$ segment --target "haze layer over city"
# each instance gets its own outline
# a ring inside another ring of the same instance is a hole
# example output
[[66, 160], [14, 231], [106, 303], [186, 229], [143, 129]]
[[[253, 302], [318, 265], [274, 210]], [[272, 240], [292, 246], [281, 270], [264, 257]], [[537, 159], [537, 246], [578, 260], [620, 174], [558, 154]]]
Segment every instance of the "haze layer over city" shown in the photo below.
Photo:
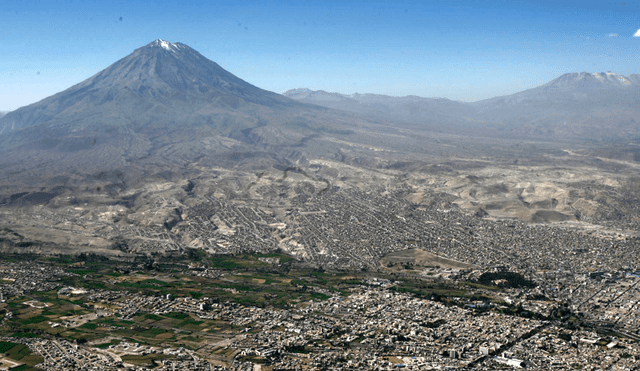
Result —
[[50, 4], [9, 1], [5, 11], [0, 70], [0, 360], [0, 369], [41, 370], [381, 370], [502, 369], [637, 370], [640, 342], [640, 144], [639, 5], [634, 3], [564, 2], [387, 3], [329, 2], [169, 3]]

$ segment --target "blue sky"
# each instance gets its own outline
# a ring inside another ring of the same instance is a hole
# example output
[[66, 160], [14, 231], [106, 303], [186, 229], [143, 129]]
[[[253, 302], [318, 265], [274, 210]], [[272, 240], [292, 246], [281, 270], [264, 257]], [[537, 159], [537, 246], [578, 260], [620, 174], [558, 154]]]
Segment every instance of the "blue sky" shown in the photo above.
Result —
[[0, 7], [0, 110], [11, 110], [35, 102], [84, 80], [140, 47], [158, 38], [187, 44], [239, 77], [259, 87], [280, 93], [292, 88], [303, 87], [350, 94], [354, 92], [448, 98], [468, 101], [509, 94], [540, 85], [566, 72], [613, 72], [621, 74], [640, 73], [640, 37], [632, 37], [640, 28], [640, 2], [558, 1], [347, 1], [146, 1], [28, 1], [2, 0]]

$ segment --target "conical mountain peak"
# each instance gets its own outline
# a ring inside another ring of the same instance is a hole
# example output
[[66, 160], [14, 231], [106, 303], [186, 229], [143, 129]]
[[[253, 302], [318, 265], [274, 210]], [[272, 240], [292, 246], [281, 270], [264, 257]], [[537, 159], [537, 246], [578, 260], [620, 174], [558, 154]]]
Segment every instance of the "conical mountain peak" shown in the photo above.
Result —
[[272, 108], [293, 103], [277, 94], [256, 87], [235, 76], [187, 45], [158, 39], [134, 51], [90, 78], [64, 91], [42, 101], [15, 111], [0, 123], [0, 133], [36, 125], [55, 122], [68, 124], [74, 122], [73, 127], [78, 128], [131, 125], [144, 126], [152, 122], [156, 125], [165, 121], [189, 121], [183, 118], [194, 116], [194, 106], [197, 112], [242, 111], [249, 104]]
[[162, 39], [158, 39], [154, 41], [147, 45], [147, 47], [159, 47], [166, 50], [171, 51], [177, 51], [184, 47], [185, 47], [185, 45], [180, 43], [175, 43], [175, 44], [165, 40]]

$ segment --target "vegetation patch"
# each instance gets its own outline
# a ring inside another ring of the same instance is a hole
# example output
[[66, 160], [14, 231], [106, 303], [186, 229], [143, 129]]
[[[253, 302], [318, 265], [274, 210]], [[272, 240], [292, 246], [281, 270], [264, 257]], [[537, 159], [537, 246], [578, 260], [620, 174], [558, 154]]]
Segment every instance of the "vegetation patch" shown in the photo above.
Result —
[[182, 320], [190, 317], [187, 313], [175, 312], [171, 312], [166, 314], [163, 316], [170, 318]]
[[163, 317], [153, 314], [144, 314], [144, 318], [149, 319], [156, 321], [162, 320], [163, 318]]
[[167, 332], [167, 330], [158, 328], [151, 328], [149, 329], [139, 333], [141, 335], [139, 336], [154, 338], [152, 337], [156, 337], [158, 335], [163, 334]]
[[48, 318], [41, 315], [36, 315], [36, 316], [24, 319], [22, 319], [18, 320], [19, 323], [23, 325], [27, 325], [39, 323], [45, 321], [49, 321], [49, 319]]
[[[42, 335], [36, 334], [37, 333], [23, 332], [17, 332], [13, 334], [12, 333], [11, 337], [18, 338], [42, 338]], [[3, 352], [1, 351], [0, 351], [1, 354]]]
[[39, 369], [32, 367], [35, 365], [44, 361], [43, 357], [39, 356], [33, 354], [30, 349], [26, 345], [2, 341], [4, 342], [0, 342], [0, 353], [5, 354], [9, 358], [15, 361], [25, 363], [25, 364], [17, 368], [12, 369], [12, 371], [20, 369], [30, 371]]
[[4, 341], [0, 342], [0, 353], [5, 353], [15, 346], [19, 345], [20, 344], [9, 342]]
[[84, 329], [95, 330], [97, 328], [97, 324], [95, 323], [86, 323], [80, 326], [80, 327]]
[[156, 365], [154, 361], [158, 360], [169, 359], [173, 357], [167, 355], [161, 354], [150, 354], [148, 355], [125, 355], [121, 357], [124, 362], [133, 364], [139, 366], [151, 367], [155, 367]]

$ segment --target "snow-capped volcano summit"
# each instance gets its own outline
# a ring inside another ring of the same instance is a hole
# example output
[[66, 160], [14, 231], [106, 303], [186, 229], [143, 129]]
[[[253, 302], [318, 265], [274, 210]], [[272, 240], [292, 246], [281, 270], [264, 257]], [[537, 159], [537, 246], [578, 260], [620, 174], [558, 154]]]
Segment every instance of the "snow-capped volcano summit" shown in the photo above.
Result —
[[173, 43], [161, 39], [157, 39], [146, 46], [151, 47], [160, 47], [166, 50], [171, 51], [175, 51], [180, 49], [180, 48], [185, 46], [184, 44], [177, 42], [179, 43]]
[[616, 74], [609, 71], [608, 72], [592, 73], [585, 72], [579, 73], [566, 73], [544, 85], [540, 87], [542, 88], [559, 90], [586, 89], [619, 88], [640, 86], [640, 75], [634, 74], [627, 76]]

